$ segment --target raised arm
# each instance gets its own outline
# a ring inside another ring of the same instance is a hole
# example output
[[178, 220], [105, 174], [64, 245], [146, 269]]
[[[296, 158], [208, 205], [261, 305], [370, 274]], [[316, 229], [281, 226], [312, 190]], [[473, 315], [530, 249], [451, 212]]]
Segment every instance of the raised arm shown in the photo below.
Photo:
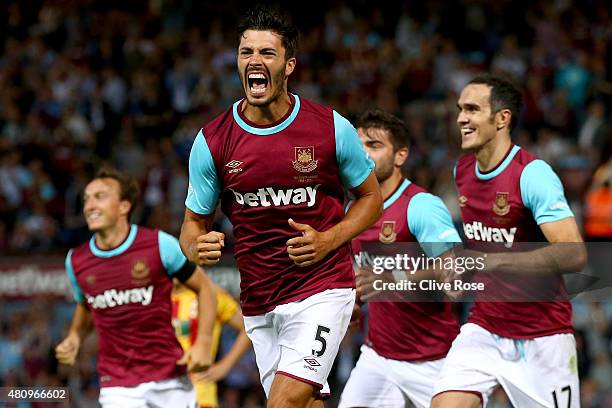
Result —
[[181, 249], [187, 258], [192, 262], [200, 266], [216, 264], [219, 260], [221, 255], [221, 249], [224, 245], [224, 234], [216, 231], [211, 231], [214, 214], [205, 215], [197, 214], [186, 207], [185, 215], [181, 229], [179, 241]]
[[221, 254], [221, 249], [224, 245], [224, 234], [217, 232], [211, 231], [215, 210], [220, 193], [219, 182], [213, 159], [202, 130], [196, 136], [190, 153], [189, 164], [189, 186], [187, 196], [185, 201], [186, 209], [179, 240], [181, 249], [187, 258], [198, 265], [209, 265], [217, 263]]

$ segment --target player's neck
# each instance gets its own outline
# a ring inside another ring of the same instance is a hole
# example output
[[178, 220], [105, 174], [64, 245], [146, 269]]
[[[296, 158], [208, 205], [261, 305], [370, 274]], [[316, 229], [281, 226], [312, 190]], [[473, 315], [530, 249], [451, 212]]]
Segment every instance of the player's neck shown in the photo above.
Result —
[[259, 125], [268, 125], [276, 122], [285, 116], [291, 107], [291, 99], [287, 92], [283, 92], [280, 97], [279, 97], [266, 106], [256, 106], [249, 104], [246, 98], [242, 106], [242, 113], [249, 121]]
[[506, 155], [512, 144], [510, 137], [503, 137], [496, 140], [494, 139], [486, 144], [475, 153], [479, 171], [484, 172], [490, 171], [499, 165]]
[[394, 193], [397, 189], [402, 181], [403, 178], [400, 171], [394, 171], [390, 177], [385, 180], [380, 184], [380, 189], [384, 201]]
[[102, 250], [110, 250], [116, 248], [125, 241], [130, 231], [130, 223], [126, 220], [122, 220], [113, 226], [107, 229], [95, 233], [95, 242], [97, 247]]

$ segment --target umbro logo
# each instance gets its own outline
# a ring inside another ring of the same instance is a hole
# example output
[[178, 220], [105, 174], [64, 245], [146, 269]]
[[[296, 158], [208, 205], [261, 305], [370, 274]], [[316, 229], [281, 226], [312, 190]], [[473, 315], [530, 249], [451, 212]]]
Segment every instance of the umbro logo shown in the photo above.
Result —
[[233, 160], [225, 164], [226, 167], [235, 168], [239, 166], [244, 163], [242, 161], [234, 160]]
[[230, 174], [232, 173], [241, 172], [243, 169], [238, 166], [241, 166], [244, 162], [237, 160], [233, 160], [229, 162], [225, 164], [225, 166], [230, 168], [229, 172]]
[[312, 358], [304, 358], [304, 361], [310, 365], [311, 366], [321, 366], [321, 365], [316, 359]]

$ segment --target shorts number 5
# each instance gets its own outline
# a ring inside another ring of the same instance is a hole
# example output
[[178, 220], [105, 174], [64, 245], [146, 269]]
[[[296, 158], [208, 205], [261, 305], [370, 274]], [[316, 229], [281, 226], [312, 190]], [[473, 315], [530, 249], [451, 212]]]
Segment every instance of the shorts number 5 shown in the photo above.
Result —
[[317, 357], [320, 357], [325, 353], [327, 345], [326, 340], [323, 336], [322, 338], [322, 333], [324, 333], [329, 334], [331, 330], [327, 327], [318, 324], [317, 331], [315, 336], [315, 340], [321, 343], [321, 347], [319, 351], [314, 350], [314, 348], [311, 353]]

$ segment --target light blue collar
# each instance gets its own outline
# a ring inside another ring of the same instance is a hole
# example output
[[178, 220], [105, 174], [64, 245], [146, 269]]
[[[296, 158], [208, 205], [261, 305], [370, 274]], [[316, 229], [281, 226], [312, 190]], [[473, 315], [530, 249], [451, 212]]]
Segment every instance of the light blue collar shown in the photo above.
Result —
[[386, 209], [394, 203], [402, 194], [409, 186], [411, 183], [408, 179], [404, 179], [403, 181], [397, 189], [389, 198], [385, 200], [383, 205], [383, 209]]
[[489, 180], [497, 176], [504, 171], [521, 148], [516, 145], [512, 147], [510, 152], [500, 165], [493, 171], [489, 173], [481, 173], [478, 168], [478, 164], [476, 160], [475, 164], [475, 172], [478, 179], [485, 180]]
[[116, 248], [109, 250], [102, 250], [97, 247], [95, 243], [95, 234], [91, 238], [89, 242], [89, 246], [91, 251], [95, 256], [104, 258], [108, 258], [119, 255], [126, 251], [133, 243], [136, 237], [138, 230], [138, 226], [133, 224], [132, 223], [128, 236], [124, 242]]
[[299, 112], [301, 104], [299, 97], [297, 95], [291, 94], [294, 98], [293, 110], [289, 116], [285, 120], [278, 124], [271, 127], [266, 127], [262, 128], [258, 127], [254, 127], [245, 122], [240, 116], [238, 112], [238, 109], [242, 100], [235, 102], [232, 109], [234, 120], [242, 129], [252, 134], [264, 136], [277, 133], [287, 128], [296, 118]]

